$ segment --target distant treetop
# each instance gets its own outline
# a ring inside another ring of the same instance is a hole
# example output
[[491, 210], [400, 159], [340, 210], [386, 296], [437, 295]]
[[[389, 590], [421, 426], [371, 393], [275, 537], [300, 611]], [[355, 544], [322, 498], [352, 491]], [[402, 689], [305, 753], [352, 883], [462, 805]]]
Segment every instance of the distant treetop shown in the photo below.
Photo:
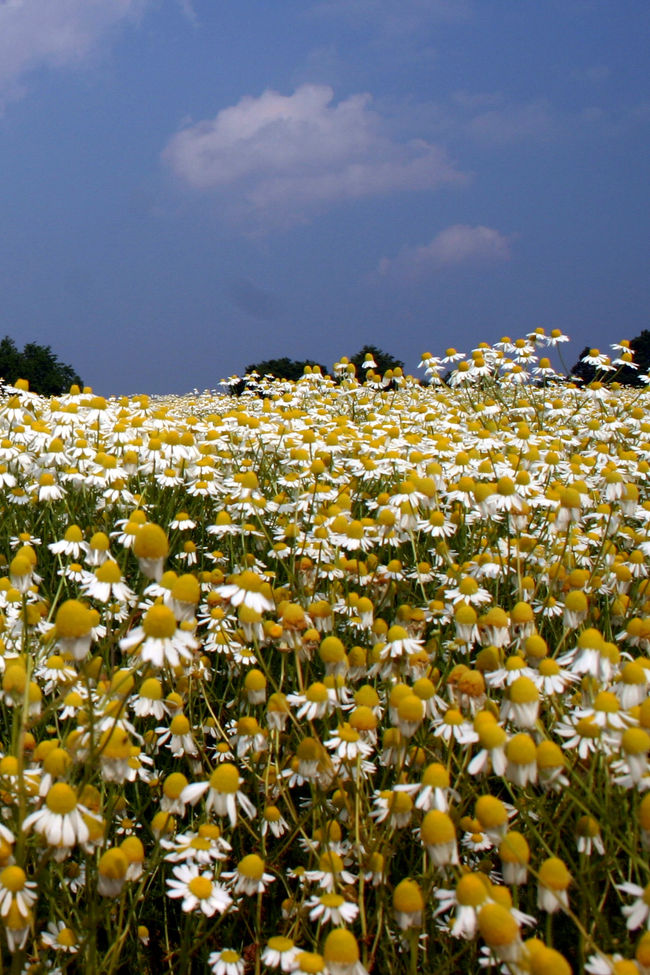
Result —
[[613, 369], [604, 371], [592, 362], [583, 361], [587, 358], [598, 359], [589, 354], [596, 351], [587, 346], [582, 350], [577, 361], [571, 369], [571, 374], [583, 380], [585, 384], [593, 381], [597, 374], [599, 379], [604, 382], [616, 381], [624, 385], [638, 386], [646, 384], [639, 377], [650, 372], [650, 330], [643, 330], [639, 335], [629, 341], [630, 350], [633, 354], [633, 362], [637, 369], [627, 365], [618, 365]]
[[355, 365], [358, 378], [363, 379], [365, 371], [363, 364], [369, 360], [373, 360], [374, 364], [372, 367], [374, 371], [382, 375], [389, 370], [404, 369], [404, 362], [374, 345], [370, 344], [366, 344], [352, 357], [350, 358], [350, 362]]
[[284, 357], [265, 360], [247, 365], [244, 374], [249, 375], [254, 372], [261, 376], [271, 375], [275, 378], [296, 381], [302, 377], [306, 367], [312, 367], [317, 364], [323, 374], [327, 374], [327, 369], [324, 365], [320, 365], [311, 360], [296, 360]]
[[67, 392], [73, 384], [83, 387], [82, 380], [73, 367], [60, 361], [49, 345], [42, 345], [35, 343], [27, 343], [21, 352], [11, 337], [7, 335], [0, 342], [0, 376], [7, 384], [14, 385], [18, 379], [28, 380], [31, 391], [44, 396], [55, 396]]

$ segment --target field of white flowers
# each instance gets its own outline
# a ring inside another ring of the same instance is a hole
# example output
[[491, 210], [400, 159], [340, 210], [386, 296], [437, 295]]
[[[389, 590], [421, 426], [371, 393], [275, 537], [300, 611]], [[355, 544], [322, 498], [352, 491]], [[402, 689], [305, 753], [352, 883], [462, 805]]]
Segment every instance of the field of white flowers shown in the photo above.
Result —
[[[184, 397], [103, 399], [86, 390], [47, 400], [16, 384], [0, 401], [0, 973], [171, 973], [343, 975], [496, 971], [537, 975], [650, 973], [650, 488], [650, 391], [594, 383], [583, 388], [562, 380], [547, 357], [564, 336], [537, 331], [524, 339], [421, 360], [428, 386], [400, 374], [356, 376], [342, 361], [336, 381], [309, 371], [297, 384], [256, 377], [241, 397], [208, 393]], [[609, 359], [593, 350], [590, 359], [605, 377], [631, 356], [622, 342]]]

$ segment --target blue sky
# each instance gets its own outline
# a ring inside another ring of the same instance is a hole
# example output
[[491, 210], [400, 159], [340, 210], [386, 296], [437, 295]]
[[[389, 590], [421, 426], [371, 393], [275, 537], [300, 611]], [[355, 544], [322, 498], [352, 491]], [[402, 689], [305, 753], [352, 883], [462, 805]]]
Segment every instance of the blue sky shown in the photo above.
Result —
[[648, 160], [650, 156], [650, 5], [644, 0], [280, 0], [0, 0], [0, 335], [48, 344], [99, 393], [180, 392], [211, 387], [255, 360], [283, 355], [327, 364], [371, 342], [400, 357], [413, 372], [423, 350], [437, 354], [450, 345], [463, 349], [542, 326], [570, 334], [569, 365], [584, 345], [606, 346], [650, 326]]

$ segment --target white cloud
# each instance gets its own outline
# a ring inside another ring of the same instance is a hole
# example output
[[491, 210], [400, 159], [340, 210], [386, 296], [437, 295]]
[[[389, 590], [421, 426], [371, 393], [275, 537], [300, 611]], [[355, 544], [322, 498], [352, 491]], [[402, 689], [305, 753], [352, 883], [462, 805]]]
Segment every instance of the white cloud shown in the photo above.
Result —
[[470, 136], [482, 142], [505, 144], [523, 141], [546, 141], [555, 137], [558, 133], [558, 118], [547, 99], [539, 99], [527, 103], [519, 104], [505, 104], [500, 107], [493, 107], [476, 113], [466, 122], [466, 130]]
[[246, 214], [261, 223], [290, 223], [305, 219], [309, 214], [329, 204], [397, 191], [433, 189], [443, 183], [464, 179], [440, 148], [420, 139], [398, 142], [389, 136], [383, 118], [372, 108], [369, 94], [354, 94], [335, 104], [330, 86], [304, 84], [289, 97], [268, 89], [260, 97], [245, 96], [236, 104], [221, 110], [214, 118], [186, 126], [172, 137], [163, 151], [163, 159], [181, 181], [198, 190], [222, 193], [229, 207], [239, 218]]
[[379, 275], [411, 280], [417, 279], [439, 271], [443, 269], [465, 265], [476, 265], [506, 261], [511, 257], [510, 238], [502, 234], [496, 229], [481, 225], [475, 226], [456, 224], [443, 229], [427, 244], [417, 247], [405, 248], [394, 258], [382, 258], [378, 266]]
[[0, 97], [7, 98], [19, 91], [22, 78], [31, 71], [41, 67], [61, 67], [76, 63], [87, 57], [103, 34], [124, 19], [139, 14], [147, 0], [4, 0], [0, 0]]

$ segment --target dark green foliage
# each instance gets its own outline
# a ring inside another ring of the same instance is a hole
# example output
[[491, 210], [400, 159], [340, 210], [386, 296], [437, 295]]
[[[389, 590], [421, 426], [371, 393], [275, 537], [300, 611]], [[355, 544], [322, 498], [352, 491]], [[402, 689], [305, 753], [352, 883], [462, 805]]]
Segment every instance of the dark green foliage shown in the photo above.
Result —
[[[640, 374], [648, 373], [650, 366], [650, 330], [643, 330], [639, 335], [630, 340], [630, 346], [634, 353], [634, 362], [639, 369], [633, 369], [627, 366], [619, 367], [616, 372], [599, 373], [598, 379], [604, 382], [616, 381], [625, 385], [638, 386], [643, 385], [638, 378]], [[590, 347], [586, 346], [581, 352], [577, 361], [571, 369], [571, 374], [582, 379], [585, 384], [591, 382], [597, 377], [598, 369], [589, 363], [582, 362], [583, 357], [589, 354]]]
[[26, 343], [21, 353], [12, 337], [6, 336], [0, 341], [0, 376], [7, 383], [13, 385], [19, 379], [28, 380], [30, 390], [44, 396], [56, 396], [68, 391], [73, 384], [83, 386], [82, 380], [72, 366], [62, 363], [50, 347], [34, 343]]
[[[306, 367], [316, 365], [312, 360], [296, 360], [285, 357], [281, 357], [250, 364], [246, 366], [245, 373], [249, 374], [256, 371], [260, 376], [271, 375], [276, 378], [297, 381], [303, 376]], [[327, 374], [328, 370], [325, 366], [320, 365], [320, 370], [323, 375]]]
[[382, 375], [388, 370], [394, 370], [398, 368], [404, 369], [404, 362], [398, 359], [386, 352], [371, 344], [366, 344], [349, 360], [355, 365], [357, 377], [363, 379], [365, 370], [363, 368], [363, 364], [368, 354], [372, 355], [376, 365], [375, 371]]

